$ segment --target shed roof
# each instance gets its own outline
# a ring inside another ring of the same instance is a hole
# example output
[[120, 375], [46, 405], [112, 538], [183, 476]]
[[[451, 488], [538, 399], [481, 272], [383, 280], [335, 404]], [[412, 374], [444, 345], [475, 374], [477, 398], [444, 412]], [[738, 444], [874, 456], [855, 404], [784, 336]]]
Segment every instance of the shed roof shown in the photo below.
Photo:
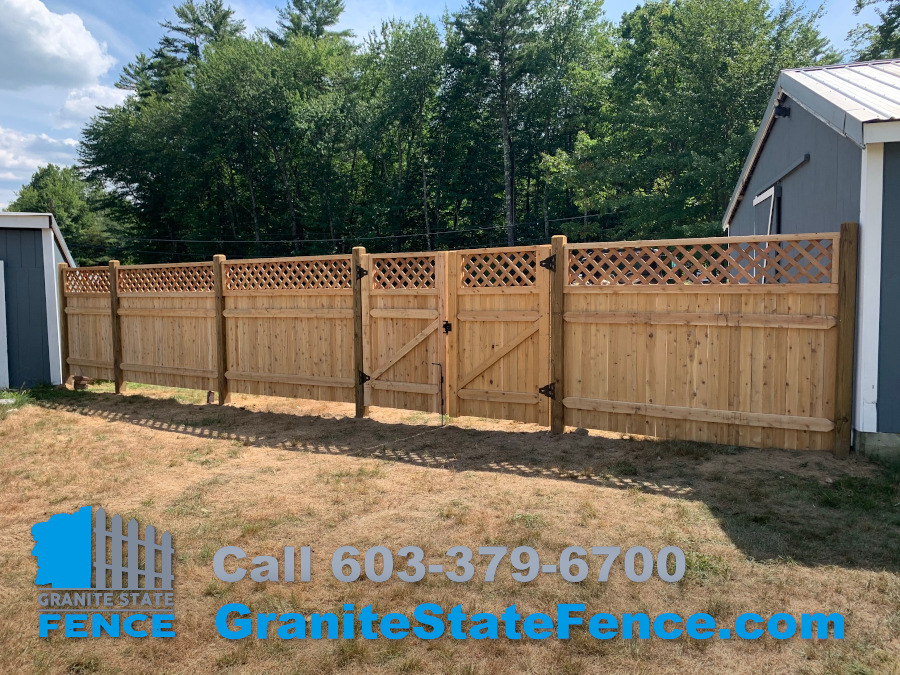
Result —
[[723, 220], [723, 227], [728, 226], [738, 205], [741, 201], [759, 155], [774, 121], [774, 109], [786, 96], [836, 131], [863, 148], [867, 139], [865, 126], [881, 124], [887, 129], [892, 128], [891, 122], [900, 121], [900, 59], [895, 59], [782, 70], [780, 75]]
[[73, 267], [77, 266], [68, 248], [64, 238], [52, 214], [46, 213], [6, 212], [0, 212], [0, 229], [51, 229], [58, 248], [68, 264]]

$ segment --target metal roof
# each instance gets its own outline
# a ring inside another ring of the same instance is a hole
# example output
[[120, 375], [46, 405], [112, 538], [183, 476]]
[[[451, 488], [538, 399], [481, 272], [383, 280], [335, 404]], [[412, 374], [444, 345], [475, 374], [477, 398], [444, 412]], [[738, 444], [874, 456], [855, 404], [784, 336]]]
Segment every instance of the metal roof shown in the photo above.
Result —
[[857, 143], [863, 146], [862, 123], [900, 120], [900, 60], [884, 60], [808, 68], [783, 70], [777, 85], [792, 98]]
[[728, 226], [738, 205], [741, 201], [759, 155], [774, 121], [774, 109], [786, 96], [839, 133], [854, 142], [861, 148], [865, 147], [863, 125], [900, 120], [900, 59], [894, 59], [783, 70], [780, 74], [765, 114], [723, 219], [723, 227]]

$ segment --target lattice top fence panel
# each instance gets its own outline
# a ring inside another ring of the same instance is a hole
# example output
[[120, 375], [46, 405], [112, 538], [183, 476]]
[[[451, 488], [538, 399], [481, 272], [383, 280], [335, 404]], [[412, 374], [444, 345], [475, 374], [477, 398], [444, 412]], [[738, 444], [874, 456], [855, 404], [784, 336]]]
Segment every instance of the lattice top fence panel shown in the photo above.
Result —
[[831, 237], [804, 240], [693, 242], [684, 244], [643, 242], [638, 245], [618, 246], [614, 244], [589, 246], [575, 245], [568, 250], [569, 286], [709, 284], [833, 284], [834, 241]]
[[106, 293], [110, 293], [109, 267], [98, 267], [96, 268], [70, 268], [65, 270], [65, 292], [73, 294]]
[[144, 293], [148, 294], [169, 293], [189, 293], [208, 294], [214, 292], [214, 275], [212, 263], [197, 263], [199, 264], [152, 267], [119, 267], [118, 282], [118, 291], [122, 293]]
[[373, 257], [372, 274], [373, 290], [379, 290], [429, 289], [435, 287], [435, 257], [427, 255], [418, 255], [414, 256]]
[[536, 279], [537, 256], [534, 251], [486, 251], [475, 253], [465, 253], [462, 257], [462, 286], [472, 288], [509, 287], [526, 287], [535, 285]]
[[351, 262], [349, 256], [345, 258], [335, 258], [304, 260], [284, 260], [234, 263], [226, 263], [224, 267], [225, 277], [225, 287], [226, 291], [243, 292], [276, 291], [287, 290], [329, 290], [350, 289], [352, 280]]

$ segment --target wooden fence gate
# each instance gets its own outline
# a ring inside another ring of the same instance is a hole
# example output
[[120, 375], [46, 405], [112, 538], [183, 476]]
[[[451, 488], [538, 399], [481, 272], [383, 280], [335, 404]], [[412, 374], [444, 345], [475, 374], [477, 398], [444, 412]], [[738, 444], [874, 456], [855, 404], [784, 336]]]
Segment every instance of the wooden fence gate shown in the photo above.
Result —
[[549, 382], [550, 298], [549, 273], [539, 262], [550, 254], [550, 246], [455, 251], [451, 253], [448, 310], [452, 328], [448, 358], [451, 362], [449, 385], [450, 415], [477, 416], [545, 424], [549, 413], [549, 399], [540, 394], [539, 389]]
[[839, 233], [576, 244], [554, 236], [552, 245], [418, 253], [368, 254], [360, 247], [348, 255], [229, 261], [217, 255], [212, 263], [70, 268], [60, 265], [63, 374], [113, 379], [119, 392], [126, 380], [169, 386], [218, 390], [220, 403], [236, 392], [356, 403], [357, 416], [369, 405], [536, 423], [560, 432], [568, 425], [679, 439], [750, 446], [849, 451], [855, 309], [857, 224], [844, 224]]
[[387, 255], [365, 255], [361, 261], [366, 274], [362, 279], [363, 349], [363, 376], [365, 387], [365, 404], [394, 408], [441, 412], [442, 401], [441, 376], [445, 363], [445, 343], [442, 322], [445, 318], [445, 302], [446, 252], [434, 253]]

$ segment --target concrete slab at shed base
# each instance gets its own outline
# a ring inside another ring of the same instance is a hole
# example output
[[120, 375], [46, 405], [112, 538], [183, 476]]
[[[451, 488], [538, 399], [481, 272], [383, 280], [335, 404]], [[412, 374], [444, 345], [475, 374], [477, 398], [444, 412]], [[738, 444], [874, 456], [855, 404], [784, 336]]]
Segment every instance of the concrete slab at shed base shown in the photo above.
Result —
[[893, 462], [900, 462], [900, 434], [892, 433], [857, 432], [855, 446], [857, 451], [864, 456], [874, 459]]

